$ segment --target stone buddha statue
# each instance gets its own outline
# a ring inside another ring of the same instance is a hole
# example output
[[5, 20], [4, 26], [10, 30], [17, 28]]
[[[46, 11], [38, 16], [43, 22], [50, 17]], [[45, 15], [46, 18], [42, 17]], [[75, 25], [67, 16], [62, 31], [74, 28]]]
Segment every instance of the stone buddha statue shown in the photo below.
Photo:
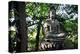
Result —
[[51, 33], [54, 34], [52, 33], [56, 34], [61, 32], [60, 27], [60, 22], [55, 18], [55, 14], [56, 14], [54, 10], [51, 10], [49, 15], [50, 17], [46, 20], [46, 24], [45, 29], [46, 31], [47, 29], [46, 34], [49, 33]]
[[[60, 22], [56, 19], [55, 14], [56, 16], [56, 13], [54, 9], [53, 9], [51, 10], [50, 11], [49, 17], [50, 16], [47, 20], [46, 18], [46, 23], [44, 25], [45, 31], [45, 35], [46, 33], [44, 40], [41, 44], [41, 47], [45, 49], [48, 49], [46, 48], [51, 49], [52, 46], [52, 49], [58, 49], [63, 45], [63, 41], [65, 33], [61, 31], [60, 24]], [[46, 45], [47, 47], [47, 48], [45, 47]], [[49, 46], [50, 47], [48, 47], [48, 46]]]

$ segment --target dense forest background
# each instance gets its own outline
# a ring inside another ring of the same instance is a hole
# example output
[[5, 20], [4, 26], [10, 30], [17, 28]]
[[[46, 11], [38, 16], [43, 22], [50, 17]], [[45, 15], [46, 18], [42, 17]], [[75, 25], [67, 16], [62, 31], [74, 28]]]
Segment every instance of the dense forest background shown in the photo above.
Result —
[[[38, 45], [45, 37], [44, 27], [44, 23], [45, 23], [47, 18], [49, 18], [49, 14], [50, 8], [52, 5], [54, 10], [55, 10], [56, 14], [56, 19], [61, 23], [63, 27], [62, 27], [65, 33], [66, 33], [64, 43], [64, 49], [77, 49], [78, 47], [78, 7], [77, 5], [65, 4], [57, 4], [43, 3], [27, 2], [23, 3], [25, 2], [20, 3], [22, 2], [9, 2], [9, 51], [12, 52], [18, 52], [22, 51], [18, 49], [20, 49], [27, 51], [39, 51], [39, 45]], [[22, 46], [25, 46], [21, 48], [18, 48]], [[21, 36], [19, 35], [25, 35], [23, 36], [19, 37]], [[26, 49], [25, 47], [26, 45]], [[21, 28], [23, 29], [20, 29]], [[24, 39], [21, 39], [22, 38]]]

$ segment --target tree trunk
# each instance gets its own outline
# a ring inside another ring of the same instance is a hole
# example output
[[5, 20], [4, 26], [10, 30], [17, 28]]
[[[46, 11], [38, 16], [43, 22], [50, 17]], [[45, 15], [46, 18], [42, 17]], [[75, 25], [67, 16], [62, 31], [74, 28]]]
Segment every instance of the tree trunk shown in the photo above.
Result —
[[36, 41], [36, 47], [35, 45], [36, 49], [34, 50], [38, 51], [39, 49], [39, 38], [41, 25], [42, 20], [41, 17], [37, 26], [37, 30]]
[[16, 52], [25, 52], [27, 50], [28, 46], [28, 40], [27, 31], [26, 18], [25, 7], [25, 5], [26, 7], [25, 2], [11, 1], [15, 3], [14, 4], [15, 12], [17, 12], [17, 14], [15, 13], [15, 17], [17, 30], [17, 35], [16, 40], [17, 38], [16, 48]]

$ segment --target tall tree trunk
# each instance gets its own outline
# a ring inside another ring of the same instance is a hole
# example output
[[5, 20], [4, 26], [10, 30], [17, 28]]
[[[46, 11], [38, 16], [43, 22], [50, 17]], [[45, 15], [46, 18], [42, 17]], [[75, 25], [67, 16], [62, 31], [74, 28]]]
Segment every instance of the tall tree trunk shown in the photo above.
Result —
[[36, 47], [35, 45], [36, 49], [34, 50], [38, 51], [39, 49], [39, 39], [40, 31], [42, 19], [41, 17], [37, 26], [37, 30], [36, 41]]
[[18, 31], [17, 35], [16, 40], [17, 38], [16, 48], [16, 52], [25, 52], [27, 50], [28, 46], [28, 40], [27, 31], [26, 18], [25, 7], [25, 5], [26, 7], [25, 2], [11, 1], [15, 3], [14, 4], [15, 12], [17, 12], [17, 14], [15, 13], [15, 19], [16, 21], [17, 33]]

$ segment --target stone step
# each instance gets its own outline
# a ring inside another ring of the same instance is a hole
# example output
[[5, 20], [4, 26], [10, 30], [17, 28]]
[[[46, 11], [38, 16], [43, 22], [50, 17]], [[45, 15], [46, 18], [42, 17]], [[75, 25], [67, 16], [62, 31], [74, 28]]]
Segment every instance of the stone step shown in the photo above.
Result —
[[56, 41], [61, 42], [59, 41], [64, 41], [64, 38], [60, 38], [62, 39], [44, 39], [44, 41], [48, 41], [52, 42]]
[[65, 35], [65, 33], [55, 33], [57, 34], [52, 33], [48, 33], [47, 35], [46, 33], [46, 37], [64, 37]]

